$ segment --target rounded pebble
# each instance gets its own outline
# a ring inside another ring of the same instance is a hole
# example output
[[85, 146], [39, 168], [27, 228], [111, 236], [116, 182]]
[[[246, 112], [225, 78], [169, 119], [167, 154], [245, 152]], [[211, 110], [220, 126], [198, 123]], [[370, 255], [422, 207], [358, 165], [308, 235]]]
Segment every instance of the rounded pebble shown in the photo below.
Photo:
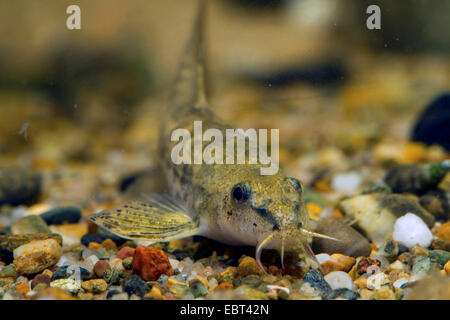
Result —
[[407, 214], [397, 219], [394, 225], [393, 239], [409, 248], [413, 247], [417, 244], [424, 248], [426, 248], [430, 246], [433, 239], [433, 235], [427, 226], [422, 219], [415, 215], [411, 213], [407, 213]]
[[352, 290], [353, 288], [353, 282], [350, 276], [346, 273], [342, 271], [335, 271], [328, 273], [324, 278], [333, 290], [345, 288], [345, 289]]

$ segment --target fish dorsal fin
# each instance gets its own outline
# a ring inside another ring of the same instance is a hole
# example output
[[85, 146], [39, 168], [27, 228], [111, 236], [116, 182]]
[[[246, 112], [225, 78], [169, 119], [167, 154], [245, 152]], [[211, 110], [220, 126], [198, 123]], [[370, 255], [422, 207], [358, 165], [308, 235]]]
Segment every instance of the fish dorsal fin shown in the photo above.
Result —
[[206, 1], [200, 0], [197, 12], [197, 16], [194, 24], [193, 29], [182, 59], [178, 69], [177, 75], [171, 89], [168, 104], [169, 112], [178, 112], [186, 108], [190, 108], [194, 107], [201, 108], [206, 107], [205, 78], [204, 39], [204, 26]]
[[111, 210], [105, 210], [90, 217], [90, 220], [103, 227], [109, 231], [123, 238], [135, 240], [143, 240], [157, 242], [164, 242], [182, 238], [196, 234], [199, 226], [198, 222], [189, 217], [186, 209], [174, 201], [167, 195], [155, 195], [147, 196], [145, 201], [131, 201]]

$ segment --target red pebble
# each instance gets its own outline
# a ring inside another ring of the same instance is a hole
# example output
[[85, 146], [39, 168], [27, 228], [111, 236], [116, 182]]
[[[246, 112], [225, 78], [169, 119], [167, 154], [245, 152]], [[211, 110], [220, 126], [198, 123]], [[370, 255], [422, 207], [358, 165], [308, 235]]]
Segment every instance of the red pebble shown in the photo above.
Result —
[[134, 257], [135, 253], [135, 249], [127, 246], [125, 247], [124, 247], [118, 252], [117, 257], [118, 258], [123, 260], [124, 259], [128, 257]]
[[100, 260], [95, 264], [93, 269], [95, 274], [100, 278], [103, 278], [105, 270], [111, 269], [111, 268], [108, 262], [107, 262], [103, 260]]
[[163, 274], [169, 276], [173, 275], [173, 269], [171, 266], [167, 256], [165, 252], [161, 250], [155, 248], [149, 247], [143, 247], [141, 246], [136, 248], [135, 255], [133, 262], [133, 270], [139, 274], [143, 280], [148, 281], [155, 281]]

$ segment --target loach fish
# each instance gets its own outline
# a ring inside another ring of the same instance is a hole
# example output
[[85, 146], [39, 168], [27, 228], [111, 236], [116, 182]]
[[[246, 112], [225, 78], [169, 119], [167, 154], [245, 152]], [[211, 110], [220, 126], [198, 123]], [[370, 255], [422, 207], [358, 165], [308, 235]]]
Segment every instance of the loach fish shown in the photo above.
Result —
[[225, 133], [227, 126], [217, 118], [208, 106], [205, 92], [203, 27], [205, 4], [201, 1], [193, 30], [168, 99], [165, 115], [160, 129], [159, 154], [161, 161], [160, 165], [169, 185], [169, 194], [155, 194], [147, 196], [145, 200], [128, 202], [112, 210], [103, 211], [90, 217], [92, 221], [121, 237], [134, 240], [143, 240], [153, 242], [165, 242], [195, 235], [201, 235], [231, 245], [245, 245], [256, 246], [256, 259], [259, 266], [265, 271], [260, 259], [263, 247], [281, 250], [282, 266], [285, 249], [302, 251], [320, 266], [309, 244], [314, 236], [330, 239], [334, 238], [312, 232], [308, 227], [309, 218], [303, 199], [303, 185], [295, 178], [287, 177], [279, 173], [271, 175], [261, 175], [261, 164], [209, 164], [185, 164], [175, 165], [171, 158], [171, 151], [174, 144], [171, 140], [171, 133], [174, 129], [183, 128], [193, 133], [194, 129], [193, 121], [202, 121], [204, 129], [215, 128]]

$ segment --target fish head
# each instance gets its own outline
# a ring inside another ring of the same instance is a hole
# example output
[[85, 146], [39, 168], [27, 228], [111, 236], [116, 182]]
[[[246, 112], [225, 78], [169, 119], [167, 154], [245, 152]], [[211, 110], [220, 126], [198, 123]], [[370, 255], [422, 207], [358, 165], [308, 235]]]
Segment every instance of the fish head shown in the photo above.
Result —
[[300, 231], [304, 228], [308, 228], [308, 214], [305, 207], [303, 199], [303, 187], [301, 183], [298, 179], [290, 177], [286, 177], [280, 174], [268, 176], [257, 175], [234, 184], [231, 188], [229, 196], [229, 212], [235, 216], [235, 219], [239, 219], [239, 225], [250, 227], [246, 231], [251, 233], [256, 237], [256, 242], [260, 242], [268, 236], [273, 234], [273, 241], [271, 241], [270, 247], [280, 247], [277, 243], [283, 240], [287, 245], [296, 244], [302, 235]]

